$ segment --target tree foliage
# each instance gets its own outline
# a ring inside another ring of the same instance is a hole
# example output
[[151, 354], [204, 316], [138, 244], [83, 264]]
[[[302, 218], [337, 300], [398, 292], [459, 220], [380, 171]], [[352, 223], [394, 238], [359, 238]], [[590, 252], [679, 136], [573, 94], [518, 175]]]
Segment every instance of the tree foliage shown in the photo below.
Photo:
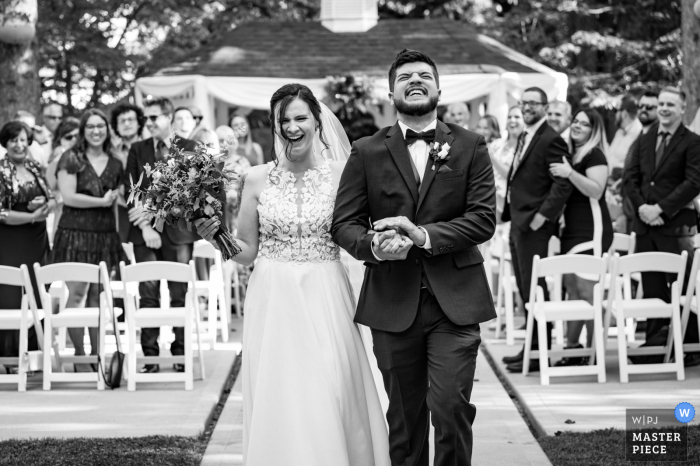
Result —
[[[109, 104], [128, 95], [137, 77], [150, 74], [216, 39], [237, 25], [252, 20], [280, 20], [301, 21], [318, 20], [321, 0], [39, 0], [38, 55], [42, 78], [44, 100], [54, 98], [78, 109], [88, 106]], [[681, 78], [680, 25], [680, 0], [379, 0], [380, 18], [449, 18], [466, 22], [518, 51], [570, 76], [571, 99], [599, 97], [677, 82]]]

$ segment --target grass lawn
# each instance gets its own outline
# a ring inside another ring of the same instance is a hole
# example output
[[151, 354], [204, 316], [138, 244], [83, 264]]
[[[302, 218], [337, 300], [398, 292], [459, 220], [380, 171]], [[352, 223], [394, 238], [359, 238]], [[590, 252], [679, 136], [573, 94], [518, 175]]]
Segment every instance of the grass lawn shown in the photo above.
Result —
[[626, 462], [625, 457], [625, 431], [613, 429], [598, 430], [593, 432], [583, 433], [564, 432], [556, 436], [549, 436], [538, 439], [539, 443], [554, 466], [629, 466], [633, 465], [646, 466], [670, 465], [677, 466], [700, 466], [700, 425], [693, 425], [688, 427], [688, 462]]
[[241, 355], [235, 360], [233, 369], [205, 432], [198, 437], [156, 436], [129, 438], [87, 438], [59, 439], [49, 438], [0, 441], [0, 466], [136, 466], [147, 465], [170, 466], [198, 466], [201, 462], [212, 432], [235, 381], [240, 368]]

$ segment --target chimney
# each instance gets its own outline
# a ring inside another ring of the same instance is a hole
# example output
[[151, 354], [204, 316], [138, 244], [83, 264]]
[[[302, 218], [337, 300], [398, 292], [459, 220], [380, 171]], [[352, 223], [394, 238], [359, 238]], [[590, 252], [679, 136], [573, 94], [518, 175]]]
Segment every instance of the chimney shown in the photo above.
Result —
[[334, 33], [346, 33], [365, 32], [373, 27], [377, 24], [378, 18], [377, 0], [321, 0], [321, 13], [320, 17], [322, 25]]

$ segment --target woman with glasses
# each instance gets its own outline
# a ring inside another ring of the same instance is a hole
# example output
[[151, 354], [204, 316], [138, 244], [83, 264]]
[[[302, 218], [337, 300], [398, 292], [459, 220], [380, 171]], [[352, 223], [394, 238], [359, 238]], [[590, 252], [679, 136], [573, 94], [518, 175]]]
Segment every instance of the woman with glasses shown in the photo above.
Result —
[[234, 115], [230, 121], [230, 127], [234, 130], [238, 137], [238, 147], [236, 150], [236, 154], [244, 156], [249, 162], [251, 166], [260, 165], [264, 163], [263, 151], [260, 145], [253, 141], [249, 123], [246, 117], [239, 115]]
[[[4, 125], [0, 131], [0, 145], [7, 150], [7, 154], [0, 161], [0, 266], [19, 267], [23, 264], [27, 265], [33, 282], [37, 304], [41, 307], [32, 266], [36, 262], [44, 264], [49, 251], [49, 243], [47, 235], [46, 218], [55, 205], [51, 191], [48, 187], [39, 165], [29, 157], [29, 147], [32, 142], [32, 132], [27, 125], [19, 121], [11, 121]], [[0, 357], [19, 357], [19, 330], [0, 330]], [[22, 289], [14, 286], [0, 285], [0, 315], [6, 309], [21, 309]], [[29, 350], [37, 349], [36, 335], [33, 326], [29, 331]], [[6, 373], [16, 372], [16, 367], [5, 366]]]
[[[57, 166], [58, 187], [64, 202], [63, 212], [55, 236], [50, 263], [75, 262], [95, 264], [105, 261], [109, 270], [116, 270], [120, 260], [126, 260], [116, 228], [115, 213], [113, 207], [123, 180], [123, 168], [121, 162], [111, 156], [110, 130], [106, 116], [100, 110], [92, 109], [81, 115], [77, 146], [63, 154]], [[99, 287], [88, 283], [68, 281], [69, 297], [67, 307], [97, 307], [99, 303]], [[75, 349], [75, 355], [84, 355], [83, 341], [84, 329], [76, 328], [68, 330]], [[90, 328], [91, 354], [96, 356], [98, 347], [98, 328]], [[76, 370], [96, 370], [96, 366], [76, 365]]]
[[[594, 214], [591, 200], [595, 201], [599, 207], [602, 226], [601, 252], [609, 251], [614, 237], [612, 223], [605, 198], [605, 192], [608, 178], [607, 145], [603, 119], [594, 109], [583, 109], [577, 113], [571, 123], [570, 142], [573, 149], [573, 167], [565, 157], [561, 163], [550, 164], [550, 173], [557, 177], [568, 178], [575, 188], [568, 200], [564, 213], [564, 226], [561, 238], [561, 251], [566, 254], [579, 244], [594, 241]], [[564, 276], [564, 284], [570, 300], [584, 300], [593, 304], [593, 290], [595, 283], [572, 274]], [[578, 341], [585, 321], [568, 322], [567, 331], [567, 348], [582, 347]], [[585, 358], [564, 358], [555, 365], [576, 365], [585, 363]], [[588, 347], [592, 338], [592, 325], [588, 325]], [[582, 253], [592, 254], [593, 250], [587, 250]]]

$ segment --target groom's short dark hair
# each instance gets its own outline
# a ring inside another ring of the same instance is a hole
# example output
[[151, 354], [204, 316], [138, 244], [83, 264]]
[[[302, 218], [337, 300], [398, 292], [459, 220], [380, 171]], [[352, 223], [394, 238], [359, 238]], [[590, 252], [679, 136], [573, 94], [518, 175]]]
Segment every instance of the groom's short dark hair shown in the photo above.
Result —
[[430, 65], [433, 70], [438, 88], [439, 86], [439, 75], [435, 64], [429, 56], [419, 51], [408, 49], [403, 49], [396, 57], [389, 71], [389, 89], [393, 92], [397, 69], [401, 66], [408, 63], [421, 62]]

